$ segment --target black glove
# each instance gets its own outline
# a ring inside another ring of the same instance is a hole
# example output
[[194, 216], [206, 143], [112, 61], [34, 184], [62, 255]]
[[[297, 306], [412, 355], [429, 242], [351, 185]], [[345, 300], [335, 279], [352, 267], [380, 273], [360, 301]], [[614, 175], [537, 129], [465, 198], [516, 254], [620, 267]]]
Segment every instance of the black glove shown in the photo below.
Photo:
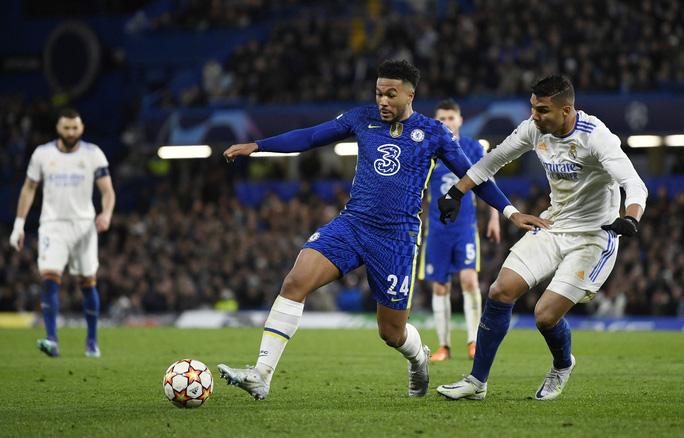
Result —
[[461, 199], [464, 194], [455, 187], [457, 186], [452, 186], [447, 193], [438, 199], [438, 207], [440, 211], [440, 221], [445, 224], [447, 224], [447, 220], [452, 223], [456, 220], [458, 214], [460, 209]]
[[603, 230], [612, 231], [619, 235], [622, 235], [630, 237], [636, 235], [638, 231], [638, 221], [634, 218], [630, 216], [626, 216], [623, 218], [618, 217], [612, 224], [608, 225], [604, 225], [601, 227]]

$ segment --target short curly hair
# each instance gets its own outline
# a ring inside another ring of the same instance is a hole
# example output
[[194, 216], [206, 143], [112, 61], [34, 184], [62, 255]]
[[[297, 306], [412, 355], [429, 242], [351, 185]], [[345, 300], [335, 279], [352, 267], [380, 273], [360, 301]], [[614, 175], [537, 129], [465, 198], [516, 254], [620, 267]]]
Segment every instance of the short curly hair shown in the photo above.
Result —
[[379, 78], [396, 79], [411, 83], [414, 89], [416, 89], [420, 80], [420, 70], [406, 60], [384, 60], [379, 66], [377, 70], [377, 74]]

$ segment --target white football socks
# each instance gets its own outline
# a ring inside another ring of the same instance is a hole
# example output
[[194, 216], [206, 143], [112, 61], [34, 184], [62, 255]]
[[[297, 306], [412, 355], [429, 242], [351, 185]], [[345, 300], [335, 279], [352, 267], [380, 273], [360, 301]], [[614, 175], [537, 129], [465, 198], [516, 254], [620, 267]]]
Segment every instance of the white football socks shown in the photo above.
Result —
[[476, 342], [477, 336], [477, 330], [480, 323], [482, 300], [479, 288], [472, 291], [463, 290], [463, 307], [467, 332], [467, 343]]
[[259, 356], [255, 368], [263, 377], [266, 383], [270, 385], [271, 379], [282, 354], [289, 340], [295, 333], [298, 327], [304, 308], [304, 303], [300, 303], [283, 297], [279, 295], [275, 300], [265, 324], [259, 351]]
[[412, 367], [416, 367], [422, 365], [425, 360], [427, 360], [427, 357], [423, 349], [423, 345], [419, 333], [415, 327], [408, 323], [406, 325], [406, 340], [402, 346], [395, 348], [411, 363]]
[[432, 298], [432, 304], [435, 326], [440, 346], [444, 346], [451, 347], [450, 318], [451, 320], [451, 306], [450, 295], [438, 295], [433, 293]]

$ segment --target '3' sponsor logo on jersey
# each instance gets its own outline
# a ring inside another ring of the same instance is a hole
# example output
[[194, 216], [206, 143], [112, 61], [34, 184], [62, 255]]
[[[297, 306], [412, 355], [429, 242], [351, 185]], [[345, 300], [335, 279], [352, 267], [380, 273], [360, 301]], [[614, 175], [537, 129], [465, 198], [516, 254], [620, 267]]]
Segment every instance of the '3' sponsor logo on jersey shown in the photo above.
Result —
[[391, 176], [396, 174], [400, 168], [400, 163], [398, 159], [401, 153], [401, 149], [397, 145], [391, 144], [383, 144], [376, 149], [383, 154], [381, 158], [376, 159], [374, 162], [374, 168], [377, 173], [383, 176]]

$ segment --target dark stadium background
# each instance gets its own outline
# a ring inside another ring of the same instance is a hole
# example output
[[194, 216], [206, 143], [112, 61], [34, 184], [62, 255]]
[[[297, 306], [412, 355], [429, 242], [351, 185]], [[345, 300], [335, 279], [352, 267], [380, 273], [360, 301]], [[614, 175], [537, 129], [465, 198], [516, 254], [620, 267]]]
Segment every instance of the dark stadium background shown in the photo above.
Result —
[[[40, 198], [36, 199], [27, 223], [28, 245], [18, 254], [7, 243], [29, 156], [37, 145], [54, 138], [55, 111], [66, 105], [79, 109], [87, 126], [84, 138], [101, 146], [109, 160], [118, 201], [111, 230], [100, 238], [100, 268], [98, 276], [104, 315], [114, 321], [153, 315], [175, 315], [188, 309], [268, 310], [303, 241], [344, 206], [356, 158], [336, 156], [332, 146], [288, 158], [255, 158], [227, 166], [220, 155], [226, 146], [325, 121], [354, 106], [373, 101], [375, 68], [384, 58], [408, 58], [423, 71], [415, 108], [429, 116], [436, 101], [452, 96], [461, 104], [466, 122], [462, 133], [496, 144], [528, 115], [529, 84], [539, 76], [551, 73], [568, 74], [578, 90], [577, 107], [602, 119], [615, 132], [651, 191], [638, 238], [622, 239], [617, 265], [596, 302], [573, 310], [587, 315], [684, 317], [684, 136], [684, 84], [684, 8], [680, 1], [668, 1], [414, 0], [319, 1], [301, 0], [104, 0], [80, 1], [4, 0], [0, 23], [0, 277], [0, 312], [32, 312], [39, 304], [40, 281], [36, 265], [36, 235]], [[497, 181], [520, 209], [539, 214], [547, 205], [547, 186], [537, 159], [530, 154], [505, 169]], [[356, 311], [373, 310], [362, 269], [310, 296], [307, 309]], [[497, 246], [482, 239], [481, 289], [486, 292], [518, 232], [504, 223], [504, 242]], [[165, 144], [210, 144], [214, 155], [204, 160], [161, 160], [156, 149]], [[68, 278], [60, 294], [62, 312], [81, 311], [80, 295]], [[429, 290], [420, 284], [413, 298], [416, 310], [429, 309]], [[532, 291], [515, 306], [518, 313], [530, 313], [539, 291]], [[635, 135], [649, 135], [654, 147], [634, 148]], [[460, 296], [454, 293], [454, 309], [460, 309]]]

